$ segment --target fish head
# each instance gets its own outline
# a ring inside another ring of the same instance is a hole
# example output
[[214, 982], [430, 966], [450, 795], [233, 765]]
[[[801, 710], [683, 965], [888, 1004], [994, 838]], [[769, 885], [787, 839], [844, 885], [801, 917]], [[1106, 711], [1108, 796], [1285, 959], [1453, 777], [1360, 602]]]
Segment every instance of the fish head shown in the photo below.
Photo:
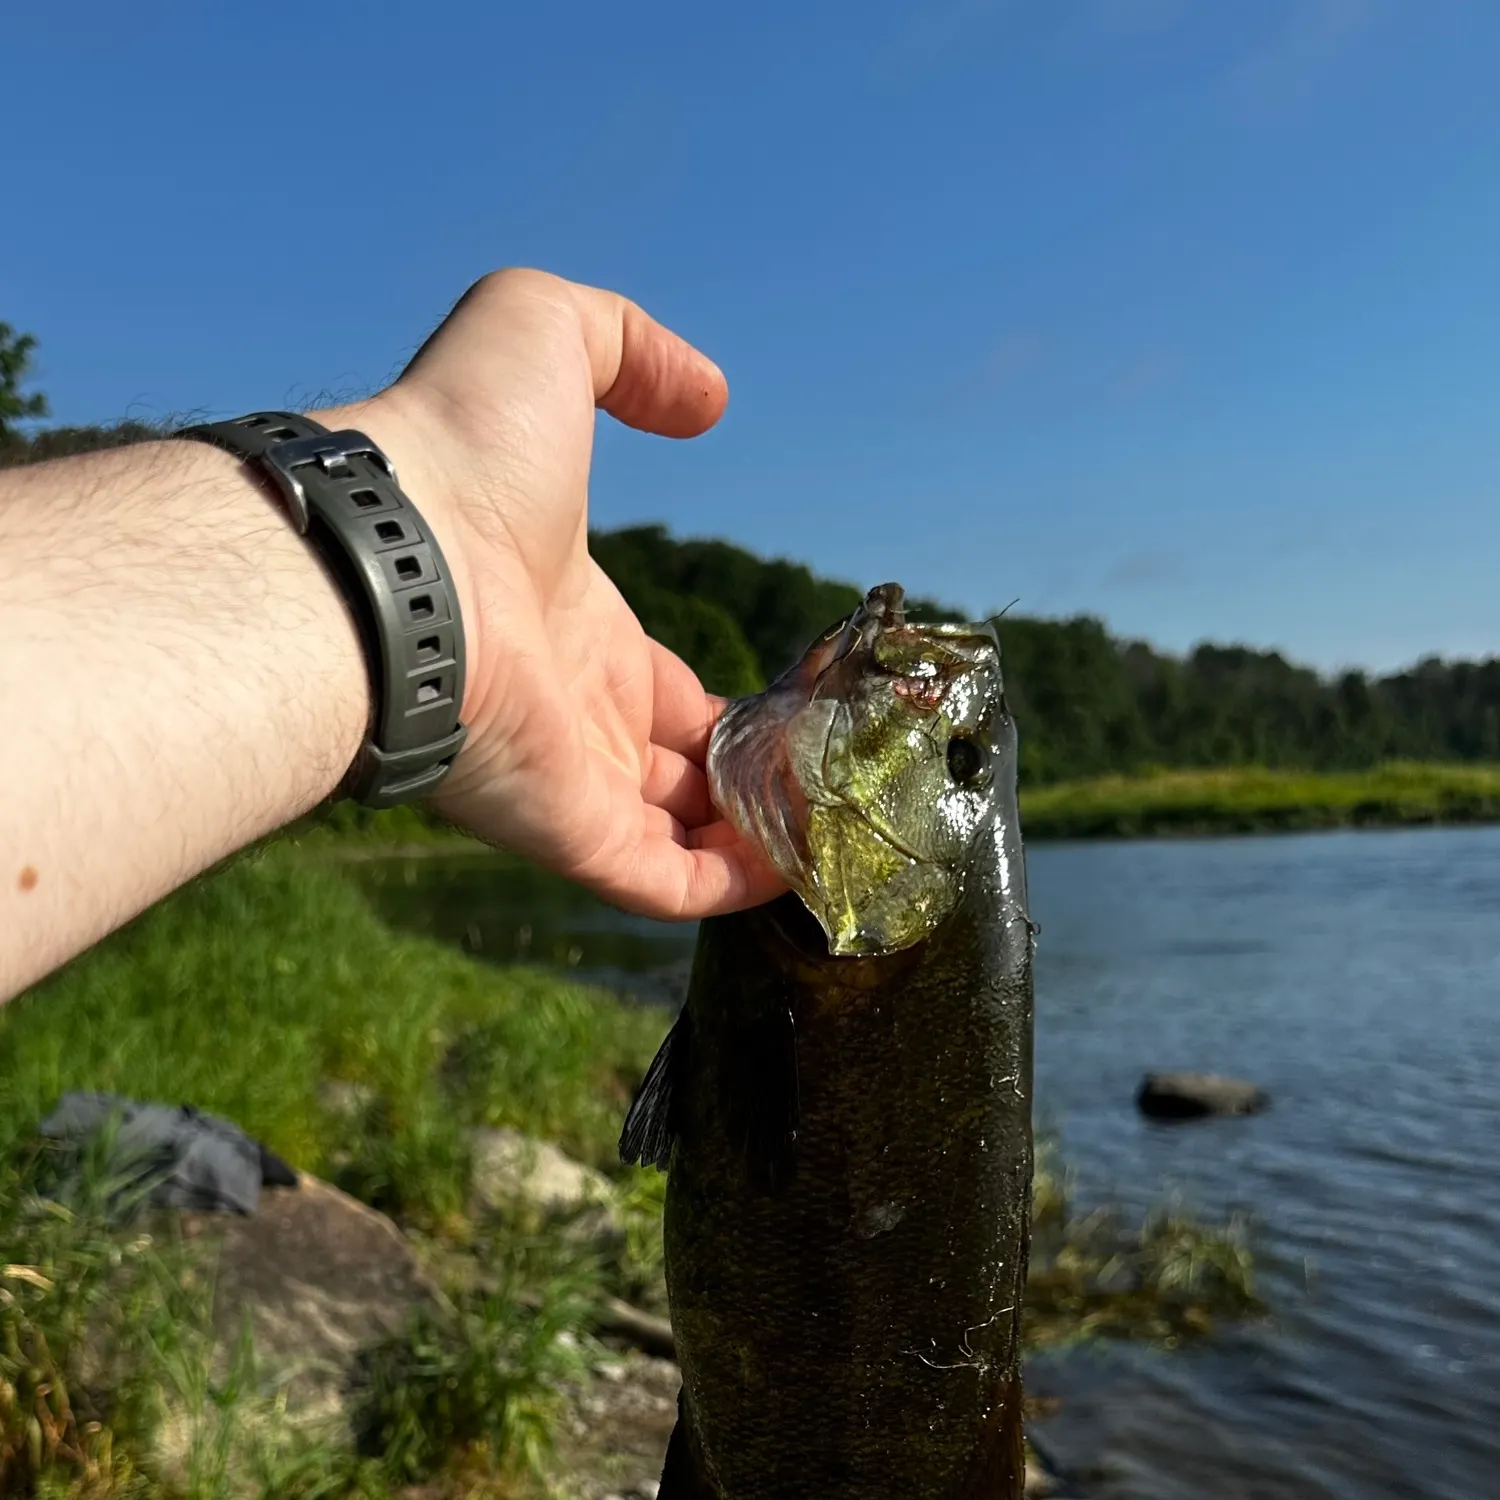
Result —
[[992, 625], [907, 624], [899, 584], [875, 587], [856, 610], [812, 645], [799, 662], [761, 694], [731, 702], [716, 726], [707, 758], [711, 793], [720, 811], [787, 881], [820, 924], [834, 956], [882, 955], [910, 947], [930, 935], [959, 904], [977, 843], [1013, 803], [1014, 729], [1003, 694], [998, 641]]

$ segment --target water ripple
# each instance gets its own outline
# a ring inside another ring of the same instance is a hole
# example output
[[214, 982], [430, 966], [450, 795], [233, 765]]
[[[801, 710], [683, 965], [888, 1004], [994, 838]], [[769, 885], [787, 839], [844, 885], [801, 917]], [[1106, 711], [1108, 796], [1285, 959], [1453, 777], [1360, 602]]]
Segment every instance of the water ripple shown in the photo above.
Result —
[[[1185, 1356], [1121, 1350], [1046, 1360], [1032, 1378], [1066, 1400], [1049, 1430], [1061, 1458], [1086, 1475], [1100, 1500], [1358, 1500], [1411, 1495], [1450, 1500], [1500, 1493], [1500, 830], [1481, 829], [1039, 848], [1031, 854], [1032, 893], [1044, 934], [1038, 969], [1038, 1097], [1041, 1115], [1057, 1125], [1084, 1192], [1143, 1208], [1169, 1183], [1208, 1211], [1249, 1206], [1259, 1223], [1276, 1317]], [[1272, 1110], [1255, 1118], [1168, 1129], [1138, 1121], [1130, 1105], [1141, 1072], [1184, 1067], [1242, 1075], [1272, 1090]]]

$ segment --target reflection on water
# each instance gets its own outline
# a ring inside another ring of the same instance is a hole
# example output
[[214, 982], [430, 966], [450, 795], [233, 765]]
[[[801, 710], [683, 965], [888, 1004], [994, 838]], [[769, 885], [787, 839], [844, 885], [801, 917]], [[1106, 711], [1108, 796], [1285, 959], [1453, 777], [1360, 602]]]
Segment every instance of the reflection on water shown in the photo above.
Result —
[[582, 981], [600, 984], [642, 1001], [681, 1002], [696, 937], [696, 924], [666, 924], [632, 916], [605, 905], [570, 882], [506, 856], [481, 852], [355, 862], [349, 867], [383, 916], [401, 930], [432, 936], [459, 946], [479, 958], [494, 963], [539, 963], [567, 970]]
[[[1245, 1205], [1259, 1217], [1274, 1319], [1177, 1356], [1120, 1349], [1046, 1360], [1030, 1373], [1035, 1387], [1064, 1397], [1046, 1438], [1097, 1500], [1366, 1500], [1413, 1496], [1458, 1500], [1500, 1493], [1500, 828], [1038, 847], [1029, 858], [1035, 916], [1041, 925], [1038, 968], [1037, 1115], [1057, 1126], [1082, 1193], [1142, 1208], [1173, 1184], [1207, 1210]], [[360, 876], [391, 921], [459, 943], [485, 959], [545, 961], [645, 998], [680, 997], [694, 930], [631, 919], [510, 860], [467, 856], [369, 866]], [[1271, 1090], [1272, 1110], [1251, 1118], [1168, 1128], [1140, 1120], [1131, 1101], [1142, 1071], [1184, 1067], [1238, 1073]]]

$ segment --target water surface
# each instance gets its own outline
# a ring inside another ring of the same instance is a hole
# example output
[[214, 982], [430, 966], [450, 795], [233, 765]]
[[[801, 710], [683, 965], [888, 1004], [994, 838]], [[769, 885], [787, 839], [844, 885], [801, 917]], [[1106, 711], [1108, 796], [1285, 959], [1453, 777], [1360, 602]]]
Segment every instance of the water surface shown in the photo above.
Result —
[[[1031, 1384], [1064, 1397], [1062, 1411], [1042, 1431], [1052, 1450], [1103, 1500], [1426, 1497], [1441, 1500], [1500, 1495], [1500, 828], [1038, 847], [1029, 854], [1034, 915], [1038, 922], [1037, 1115], [1056, 1127], [1083, 1194], [1143, 1209], [1173, 1188], [1209, 1212], [1248, 1207], [1258, 1219], [1275, 1319], [1172, 1356], [1119, 1348], [1040, 1362]], [[680, 995], [693, 930], [627, 918], [505, 861], [469, 857], [397, 864], [365, 872], [376, 901], [396, 923], [442, 934], [487, 958], [538, 958], [654, 999]], [[1163, 1127], [1138, 1118], [1132, 1098], [1143, 1071], [1181, 1068], [1234, 1072], [1270, 1089], [1274, 1107], [1257, 1118]]]

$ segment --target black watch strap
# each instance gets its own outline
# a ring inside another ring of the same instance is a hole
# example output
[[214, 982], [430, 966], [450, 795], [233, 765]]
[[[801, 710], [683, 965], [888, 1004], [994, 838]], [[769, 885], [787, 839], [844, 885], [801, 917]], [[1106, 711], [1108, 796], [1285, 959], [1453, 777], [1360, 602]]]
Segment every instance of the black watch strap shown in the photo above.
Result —
[[299, 414], [265, 412], [179, 430], [174, 436], [210, 442], [253, 465], [276, 485], [298, 530], [314, 545], [341, 587], [357, 618], [370, 671], [373, 707], [372, 724], [340, 790], [368, 806], [389, 807], [427, 795], [444, 778], [466, 735], [459, 719], [465, 685], [465, 649], [456, 590], [436, 540], [398, 484], [390, 461], [368, 437], [354, 430], [332, 432]]

